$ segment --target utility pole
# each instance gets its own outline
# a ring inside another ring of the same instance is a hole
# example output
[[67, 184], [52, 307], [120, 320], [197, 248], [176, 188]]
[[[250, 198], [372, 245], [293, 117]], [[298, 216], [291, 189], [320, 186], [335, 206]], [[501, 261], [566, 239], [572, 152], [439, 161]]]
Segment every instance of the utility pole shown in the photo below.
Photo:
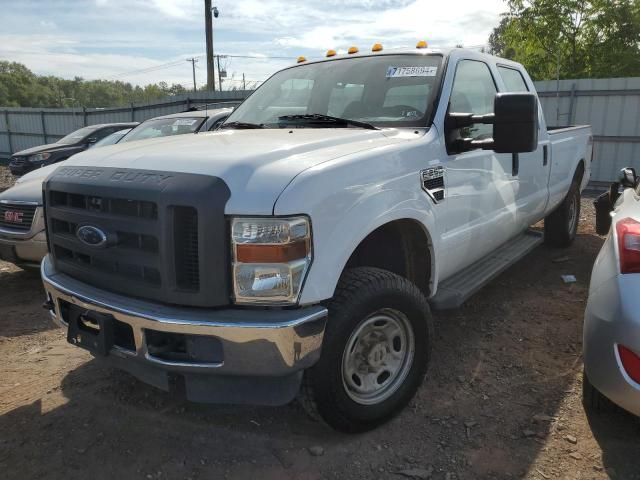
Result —
[[245, 74], [243, 72], [242, 78], [243, 76], [242, 82], [243, 80], [243, 91], [246, 91], [246, 87]]
[[193, 77], [193, 91], [195, 92], [197, 91], [196, 80], [195, 63], [199, 62], [197, 61], [199, 60], [195, 58], [191, 58], [186, 60], [187, 61], [192, 63]]
[[207, 86], [208, 90], [215, 91], [214, 55], [213, 46], [213, 33], [211, 0], [205, 0], [205, 22], [206, 44], [207, 68]]

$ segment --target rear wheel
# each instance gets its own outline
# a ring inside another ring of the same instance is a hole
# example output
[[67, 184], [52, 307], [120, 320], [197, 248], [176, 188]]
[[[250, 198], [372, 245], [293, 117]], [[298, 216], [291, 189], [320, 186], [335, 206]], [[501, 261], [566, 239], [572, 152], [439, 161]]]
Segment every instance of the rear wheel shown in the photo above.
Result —
[[317, 364], [305, 373], [302, 404], [315, 417], [320, 417], [336, 430], [352, 433], [370, 430], [390, 419], [409, 402], [422, 382], [428, 365], [432, 335], [432, 321], [428, 303], [418, 288], [406, 279], [387, 271], [374, 268], [354, 268], [345, 272], [329, 305], [329, 320], [325, 334], [321, 359]]
[[580, 207], [581, 199], [579, 183], [574, 180], [567, 195], [564, 200], [557, 209], [545, 218], [544, 225], [544, 233], [545, 243], [557, 247], [567, 247], [571, 245], [575, 239], [577, 232], [580, 216]]
[[591, 384], [585, 372], [583, 375], [583, 403], [585, 410], [600, 413], [604, 413], [609, 412], [615, 409], [615, 405]]

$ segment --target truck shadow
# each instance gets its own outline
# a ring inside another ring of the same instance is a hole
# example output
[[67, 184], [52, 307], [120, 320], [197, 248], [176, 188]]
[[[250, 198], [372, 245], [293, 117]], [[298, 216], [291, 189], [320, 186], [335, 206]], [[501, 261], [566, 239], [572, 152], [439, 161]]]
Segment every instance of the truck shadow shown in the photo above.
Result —
[[640, 420], [628, 413], [621, 410], [604, 413], [587, 412], [588, 421], [592, 432], [602, 452], [602, 460], [605, 471], [611, 478], [632, 479], [640, 479], [639, 461], [637, 457], [640, 434]]
[[38, 269], [22, 270], [7, 263], [0, 262], [0, 309], [0, 337], [14, 337], [31, 334], [53, 329], [55, 325], [41, 307], [45, 297]]
[[[570, 250], [562, 251], [541, 247], [486, 287], [458, 311], [437, 314], [432, 368], [413, 403], [391, 422], [365, 435], [351, 436], [337, 434], [320, 423], [310, 420], [297, 404], [276, 408], [196, 405], [182, 402], [94, 359], [67, 373], [60, 386], [36, 401], [0, 416], [0, 468], [11, 478], [41, 478], [64, 472], [65, 478], [238, 478], [283, 479], [304, 478], [401, 478], [391, 474], [408, 469], [427, 471], [433, 466], [433, 479], [523, 478], [530, 469], [557, 469], [559, 479], [575, 471], [575, 464], [539, 465], [545, 449], [566, 457], [567, 443], [561, 439], [565, 433], [589, 427], [585, 422], [578, 426], [580, 415], [581, 343], [582, 321], [591, 268], [602, 241], [598, 236], [582, 235]], [[619, 423], [611, 426], [591, 424], [607, 465], [625, 479], [639, 471], [639, 460], [630, 453], [640, 448], [637, 429]], [[564, 274], [576, 275], [577, 283], [566, 286], [560, 278]], [[626, 456], [614, 452], [624, 442]], [[586, 464], [586, 473], [593, 475], [592, 464]]]

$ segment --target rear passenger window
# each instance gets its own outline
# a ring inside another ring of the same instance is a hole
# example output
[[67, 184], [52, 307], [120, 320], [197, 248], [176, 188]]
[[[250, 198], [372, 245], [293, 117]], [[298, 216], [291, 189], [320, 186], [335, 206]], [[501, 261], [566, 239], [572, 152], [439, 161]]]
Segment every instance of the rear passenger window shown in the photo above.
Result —
[[523, 77], [520, 71], [510, 68], [498, 66], [498, 70], [506, 86], [507, 92], [528, 92], [529, 90]]

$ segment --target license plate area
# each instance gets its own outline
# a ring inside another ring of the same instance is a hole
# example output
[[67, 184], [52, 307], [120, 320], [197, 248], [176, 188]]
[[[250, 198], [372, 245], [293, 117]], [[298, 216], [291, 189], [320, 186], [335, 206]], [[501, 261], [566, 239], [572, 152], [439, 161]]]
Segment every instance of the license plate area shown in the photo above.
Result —
[[107, 356], [114, 345], [114, 318], [110, 315], [97, 312], [79, 307], [75, 305], [69, 305], [67, 311], [66, 319], [68, 324], [67, 341], [72, 344], [78, 346], [98, 355]]

